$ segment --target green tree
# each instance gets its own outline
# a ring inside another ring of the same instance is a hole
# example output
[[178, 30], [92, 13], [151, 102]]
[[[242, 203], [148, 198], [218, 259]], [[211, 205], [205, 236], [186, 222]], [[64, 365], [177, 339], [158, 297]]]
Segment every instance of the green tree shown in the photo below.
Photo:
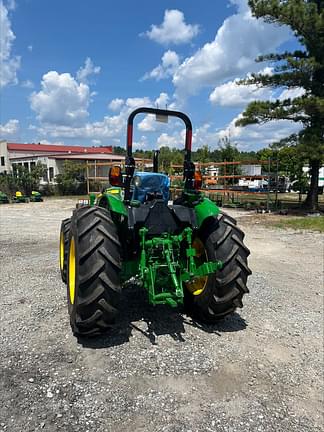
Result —
[[[223, 137], [219, 142], [219, 146], [220, 160], [223, 162], [232, 162], [241, 160], [241, 153], [234, 144], [233, 145], [228, 137]], [[219, 172], [221, 176], [223, 176], [230, 175], [228, 176], [240, 175], [241, 173], [240, 167], [237, 165], [221, 165]], [[232, 184], [237, 183], [238, 179], [232, 178]], [[223, 184], [226, 185], [228, 179], [224, 178], [223, 180]]]
[[211, 153], [209, 148], [208, 145], [204, 145], [203, 147], [197, 149], [197, 151], [193, 153], [193, 159], [194, 161], [198, 161], [202, 163], [210, 162], [211, 160]]
[[57, 175], [55, 179], [59, 193], [63, 195], [74, 194], [82, 194], [86, 193], [86, 185], [84, 176], [85, 172], [85, 164], [76, 163], [72, 161], [65, 160], [63, 165], [63, 169], [62, 173]]
[[14, 169], [13, 173], [9, 174], [1, 174], [0, 179], [0, 189], [9, 195], [13, 194], [17, 191], [21, 191], [26, 195], [30, 195], [33, 190], [38, 190], [39, 188], [41, 178], [44, 177], [46, 170], [46, 166], [39, 162], [29, 170], [30, 169], [20, 165], [14, 165]]
[[240, 152], [235, 145], [233, 145], [228, 137], [223, 137], [219, 142], [220, 156], [222, 161], [232, 162], [235, 161], [239, 161], [240, 159]]
[[37, 162], [37, 164], [29, 169], [22, 166], [18, 165], [14, 172], [14, 177], [16, 182], [17, 188], [25, 194], [30, 195], [32, 191], [39, 189], [40, 179], [45, 176], [46, 170], [46, 166], [41, 163], [42, 162]]
[[251, 124], [261, 124], [274, 120], [288, 120], [302, 124], [302, 129], [296, 137], [287, 137], [286, 145], [296, 138], [295, 142], [299, 153], [303, 159], [309, 161], [311, 180], [310, 188], [304, 206], [315, 211], [318, 207], [318, 175], [324, 153], [324, 0], [248, 0], [253, 14], [258, 18], [262, 18], [267, 22], [290, 26], [303, 49], [279, 54], [268, 54], [257, 58], [258, 62], [269, 61], [275, 64], [274, 74], [253, 74], [251, 78], [244, 80], [241, 84], [255, 84], [274, 88], [279, 87], [290, 89], [303, 88], [306, 92], [301, 96], [289, 99], [272, 101], [256, 101], [249, 104], [242, 117], [236, 124], [241, 127]]
[[167, 146], [164, 146], [160, 148], [159, 161], [160, 169], [162, 172], [171, 173], [171, 164], [183, 164], [184, 157], [182, 151], [173, 147], [172, 149]]
[[124, 147], [118, 146], [113, 146], [113, 154], [120, 155], [126, 155], [126, 149]]
[[[304, 160], [297, 148], [297, 146], [284, 146], [280, 143], [272, 145], [270, 148], [261, 149], [257, 154], [258, 159], [263, 160], [267, 160], [270, 158], [271, 163], [270, 165], [272, 174], [278, 169], [278, 175], [288, 176], [290, 181], [300, 184], [307, 184], [307, 177], [303, 171]], [[267, 171], [268, 168], [264, 166]], [[306, 190], [306, 187], [302, 188]]]
[[1, 173], [0, 176], [0, 191], [6, 193], [4, 194], [10, 195], [15, 194], [13, 193], [19, 189], [17, 179], [14, 175], [10, 174], [5, 174]]

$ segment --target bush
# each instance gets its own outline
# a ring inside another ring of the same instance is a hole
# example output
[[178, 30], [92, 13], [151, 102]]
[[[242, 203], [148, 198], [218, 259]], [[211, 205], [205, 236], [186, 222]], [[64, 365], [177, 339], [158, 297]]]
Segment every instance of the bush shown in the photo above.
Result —
[[39, 186], [39, 191], [43, 194], [41, 195], [47, 196], [51, 196], [56, 194], [56, 191], [55, 186], [54, 186], [50, 184], [44, 184]]
[[57, 190], [60, 195], [82, 195], [86, 194], [86, 182], [84, 176], [85, 168], [85, 164], [78, 164], [71, 161], [65, 160], [63, 166], [63, 172], [55, 177], [55, 180], [57, 184]]
[[9, 196], [14, 194], [19, 188], [19, 186], [17, 180], [13, 175], [9, 174], [2, 174], [1, 172], [0, 177], [0, 190]]

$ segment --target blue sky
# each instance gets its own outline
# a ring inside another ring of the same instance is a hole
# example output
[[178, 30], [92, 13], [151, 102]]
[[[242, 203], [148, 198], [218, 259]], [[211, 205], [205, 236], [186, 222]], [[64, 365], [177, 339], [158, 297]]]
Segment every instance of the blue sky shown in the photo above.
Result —
[[[254, 70], [272, 74], [271, 65], [254, 63], [256, 55], [297, 47], [296, 42], [288, 28], [271, 25], [252, 17], [246, 0], [226, 0], [190, 2], [183, 0], [156, 2], [146, 0], [109, 2], [102, 0], [15, 0], [0, 0], [1, 24], [1, 86], [0, 137], [9, 141], [56, 143], [91, 145], [125, 145], [126, 118], [130, 111], [141, 105], [166, 107], [182, 110], [191, 117], [194, 129], [194, 148], [206, 145], [216, 148], [221, 138], [228, 135], [239, 148], [249, 150], [264, 147], [296, 130], [296, 125], [285, 121], [244, 128], [235, 128], [235, 121], [248, 103], [255, 99], [284, 98], [300, 94], [301, 89], [281, 89], [276, 91], [238, 86], [234, 79], [245, 77]], [[184, 144], [182, 125], [171, 120], [168, 125], [157, 124], [152, 117], [139, 117], [134, 139], [136, 148], [154, 148], [164, 145], [180, 147]]]

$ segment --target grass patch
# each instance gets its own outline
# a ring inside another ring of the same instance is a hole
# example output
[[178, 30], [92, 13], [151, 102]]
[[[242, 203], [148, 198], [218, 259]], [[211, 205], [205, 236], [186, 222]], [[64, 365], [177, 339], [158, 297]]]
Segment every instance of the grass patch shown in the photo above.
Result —
[[277, 221], [271, 221], [270, 224], [276, 227], [284, 229], [286, 228], [306, 230], [324, 232], [324, 216], [320, 216], [318, 217], [303, 217], [287, 218], [283, 218]]

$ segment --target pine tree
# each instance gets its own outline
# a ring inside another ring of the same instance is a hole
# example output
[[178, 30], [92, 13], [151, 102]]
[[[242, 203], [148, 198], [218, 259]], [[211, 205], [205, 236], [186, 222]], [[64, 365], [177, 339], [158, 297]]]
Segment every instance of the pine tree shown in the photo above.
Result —
[[[249, 0], [249, 5], [255, 18], [263, 18], [266, 22], [290, 26], [303, 49], [279, 54], [269, 54], [261, 56], [256, 60], [260, 62], [269, 61], [275, 64], [274, 72], [270, 74], [252, 74], [251, 78], [240, 82], [244, 84], [255, 84], [274, 88], [279, 87], [290, 89], [303, 88], [306, 92], [297, 98], [273, 101], [256, 101], [249, 104], [242, 117], [237, 123], [238, 126], [245, 126], [251, 124], [261, 124], [274, 120], [289, 120], [303, 124], [302, 128], [297, 137], [297, 148], [301, 155], [309, 162], [311, 179], [310, 189], [304, 204], [306, 208], [313, 210], [318, 209], [318, 181], [319, 169], [324, 159], [324, 0]], [[289, 136], [284, 141], [296, 143], [295, 134], [290, 141]]]

